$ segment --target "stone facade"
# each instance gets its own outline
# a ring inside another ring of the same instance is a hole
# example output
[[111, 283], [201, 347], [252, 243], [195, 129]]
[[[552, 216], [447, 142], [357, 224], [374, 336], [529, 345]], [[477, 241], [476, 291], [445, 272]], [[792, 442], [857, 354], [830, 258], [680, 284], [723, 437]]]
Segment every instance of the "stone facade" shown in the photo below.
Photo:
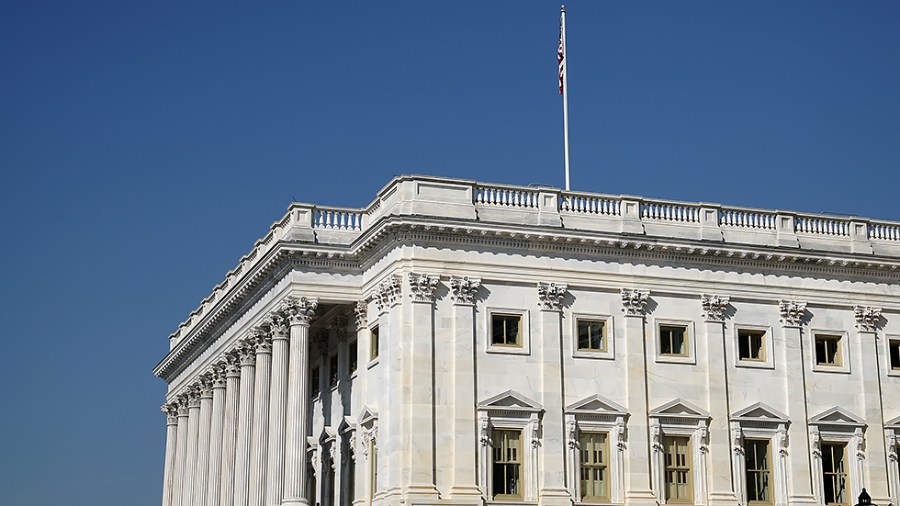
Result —
[[338, 209], [296, 203], [170, 338], [170, 351], [153, 372], [168, 382], [163, 506], [502, 504], [566, 505], [594, 502], [609, 504], [853, 504], [864, 486], [877, 504], [900, 504], [900, 225], [894, 223], [500, 185], [406, 175], [392, 180], [365, 209]]

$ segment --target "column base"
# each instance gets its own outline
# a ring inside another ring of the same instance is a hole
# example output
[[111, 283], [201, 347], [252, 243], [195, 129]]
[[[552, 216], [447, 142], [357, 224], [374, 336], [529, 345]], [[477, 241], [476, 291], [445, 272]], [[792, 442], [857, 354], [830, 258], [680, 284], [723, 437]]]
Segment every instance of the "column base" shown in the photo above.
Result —
[[464, 499], [472, 496], [476, 497], [480, 499], [482, 494], [480, 488], [476, 485], [454, 485], [450, 490], [450, 497], [456, 499], [454, 498], [459, 498]]
[[804, 494], [802, 495], [791, 495], [788, 499], [788, 504], [793, 505], [800, 504], [817, 505], [819, 504], [815, 496], [811, 495]]
[[281, 506], [309, 506], [308, 501], [304, 498], [294, 498], [292, 499], [286, 499], [281, 502]]
[[633, 490], [625, 492], [625, 502], [630, 506], [659, 506], [656, 495], [650, 490]]
[[406, 497], [407, 503], [414, 505], [417, 504], [433, 504], [439, 501], [440, 497], [440, 494], [437, 488], [432, 484], [413, 484], [406, 488]]
[[542, 506], [570, 506], [574, 503], [568, 490], [564, 488], [558, 488], [554, 487], [552, 488], [544, 488], [539, 491], [539, 501]]
[[713, 492], [709, 494], [709, 499], [708, 506], [735, 506], [739, 504], [739, 502], [736, 496], [733, 492]]

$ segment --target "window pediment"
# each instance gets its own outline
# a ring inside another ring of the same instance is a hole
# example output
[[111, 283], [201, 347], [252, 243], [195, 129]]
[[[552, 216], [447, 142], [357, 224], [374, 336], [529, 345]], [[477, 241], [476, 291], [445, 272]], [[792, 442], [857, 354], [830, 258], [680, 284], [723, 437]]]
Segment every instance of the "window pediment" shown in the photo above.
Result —
[[732, 414], [732, 420], [743, 423], [760, 423], [776, 425], [781, 424], [789, 424], [789, 419], [786, 415], [762, 402], [758, 402]]
[[682, 420], [694, 420], [698, 421], [702, 420], [706, 421], [711, 418], [708, 412], [697, 406], [689, 402], [682, 399], [676, 399], [651, 410], [650, 418]]
[[365, 405], [359, 417], [359, 425], [365, 427], [371, 427], [376, 422], [378, 417], [377, 413], [373, 411]]
[[528, 413], [538, 413], [543, 410], [542, 406], [538, 403], [512, 390], [509, 390], [505, 392], [478, 403], [478, 411], [501, 412]]
[[589, 416], [624, 417], [627, 416], [627, 410], [622, 406], [597, 394], [595, 394], [570, 405], [566, 409], [566, 414]]
[[897, 417], [889, 421], [885, 424], [885, 428], [897, 430], [900, 430], [900, 416]]
[[809, 419], [809, 425], [816, 426], [826, 426], [845, 429], [865, 428], [867, 423], [863, 420], [840, 407], [834, 407]]

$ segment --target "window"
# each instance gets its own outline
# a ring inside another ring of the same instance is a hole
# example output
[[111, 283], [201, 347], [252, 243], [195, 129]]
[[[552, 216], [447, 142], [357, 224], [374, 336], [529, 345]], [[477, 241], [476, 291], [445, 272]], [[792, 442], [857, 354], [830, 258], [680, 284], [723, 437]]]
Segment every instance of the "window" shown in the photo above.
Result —
[[521, 347], [522, 343], [520, 338], [521, 322], [521, 316], [508, 314], [491, 314], [491, 345], [498, 346]]
[[337, 386], [338, 381], [338, 357], [335, 353], [329, 357], [329, 383], [331, 387]]
[[890, 364], [890, 369], [894, 371], [900, 371], [900, 339], [891, 339], [889, 342]]
[[358, 344], [356, 340], [354, 340], [349, 343], [348, 358], [348, 374], [351, 375], [357, 371], [358, 363]]
[[373, 498], [375, 493], [378, 488], [378, 462], [377, 447], [375, 441], [373, 440], [369, 442], [370, 467], [369, 468], [370, 478], [369, 497], [370, 501]]
[[822, 460], [825, 504], [841, 504], [845, 505], [849, 504], [847, 487], [849, 481], [846, 469], [845, 458], [846, 448], [843, 444], [823, 443], [821, 447], [822, 455]]
[[600, 352], [605, 352], [607, 349], [607, 341], [605, 329], [605, 322], [602, 320], [577, 319], [576, 323], [577, 337], [577, 348], [579, 351]]
[[772, 491], [770, 444], [770, 440], [748, 439], [745, 442], [745, 465], [747, 496], [749, 503], [773, 503]]
[[825, 366], [834, 366], [838, 367], [842, 365], [842, 355], [841, 351], [842, 345], [840, 335], [831, 335], [815, 334], [815, 349], [816, 365]]
[[493, 430], [492, 475], [493, 481], [492, 492], [493, 498], [521, 498], [521, 470], [522, 464], [521, 431], [511, 430]]
[[580, 439], [580, 492], [581, 500], [585, 502], [600, 502], [609, 500], [608, 455], [608, 449], [607, 434], [601, 433], [582, 432]]
[[665, 478], [665, 489], [666, 501], [672, 503], [692, 503], [692, 482], [690, 437], [665, 436], [664, 440]]
[[379, 354], [379, 328], [377, 325], [370, 328], [370, 350], [369, 357], [370, 361], [378, 358]]
[[765, 362], [766, 358], [765, 337], [766, 333], [764, 331], [744, 329], [738, 329], [738, 352], [739, 360], [744, 361], [750, 361]]
[[688, 356], [687, 341], [687, 326], [665, 324], [659, 326], [660, 350], [660, 354], [666, 356], [673, 356], [684, 357]]
[[320, 392], [320, 372], [318, 366], [314, 366], [310, 373], [310, 387], [311, 395], [314, 397], [318, 396]]

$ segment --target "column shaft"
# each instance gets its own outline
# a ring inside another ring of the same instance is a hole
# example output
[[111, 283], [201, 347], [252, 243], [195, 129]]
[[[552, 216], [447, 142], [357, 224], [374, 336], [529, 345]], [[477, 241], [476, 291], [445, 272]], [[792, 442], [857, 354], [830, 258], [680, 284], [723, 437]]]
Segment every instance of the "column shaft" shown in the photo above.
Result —
[[283, 506], [305, 505], [309, 504], [303, 494], [307, 476], [306, 456], [307, 444], [306, 438], [309, 394], [308, 354], [309, 350], [309, 322], [316, 309], [317, 302], [304, 299], [297, 301], [289, 301], [286, 310], [290, 325], [290, 335], [288, 377], [288, 400], [286, 418], [285, 447], [285, 478]]
[[206, 498], [206, 506], [220, 506], [221, 476], [220, 472], [223, 455], [223, 444], [225, 417], [226, 380], [224, 370], [224, 364], [217, 364], [212, 380], [213, 384], [213, 392], [211, 414], [211, 426], [209, 443], [208, 475]]
[[451, 497], [468, 496], [476, 497], [481, 494], [477, 484], [477, 464], [476, 459], [478, 444], [476, 432], [475, 391], [475, 337], [474, 304], [458, 303], [453, 306], [453, 329], [454, 333], [453, 348], [453, 428], [452, 432], [453, 480], [451, 491]]
[[240, 399], [240, 369], [238, 355], [234, 352], [229, 352], [226, 356], [225, 372], [226, 378], [225, 394], [224, 423], [222, 434], [222, 450], [219, 498], [221, 506], [234, 506], [234, 484], [238, 418]]
[[255, 385], [249, 473], [249, 506], [265, 506], [265, 497], [266, 474], [268, 463], [267, 458], [269, 399], [271, 364], [271, 340], [266, 336], [258, 336], [256, 343]]
[[414, 301], [411, 306], [411, 331], [407, 334], [411, 347], [410, 375], [414, 380], [409, 383], [411, 402], [409, 407], [410, 417], [409, 445], [411, 452], [407, 455], [410, 472], [410, 481], [407, 494], [417, 499], [437, 498], [438, 492], [435, 483], [434, 417], [433, 348], [434, 343], [433, 326], [433, 316], [434, 306], [432, 300], [425, 299], [421, 301]]
[[[789, 494], [789, 503], [815, 503], [815, 496], [812, 485], [811, 450], [809, 445], [808, 420], [806, 401], [806, 377], [808, 368], [805, 362], [802, 340], [803, 334], [800, 326], [783, 326], [784, 346], [785, 395], [787, 399], [788, 415], [790, 420], [789, 435], [790, 447], [788, 472]], [[791, 372], [801, 371], [802, 384], [798, 385], [790, 379], [794, 377]]]
[[559, 309], [543, 309], [539, 312], [540, 328], [540, 338], [534, 341], [540, 345], [542, 372], [541, 379], [542, 401], [545, 412], [542, 423], [541, 451], [542, 455], [541, 476], [539, 496], [541, 504], [571, 504], [571, 498], [565, 482], [565, 471], [566, 467], [564, 451], [565, 447], [562, 380], [563, 376], [561, 320], [561, 313]]
[[200, 413], [200, 405], [199, 392], [195, 389], [189, 395], [189, 408], [187, 444], [182, 493], [182, 506], [194, 506], [193, 485], [195, 475], [194, 470], [196, 466], [197, 446], [199, 437]]
[[206, 506], [206, 500], [209, 472], [209, 459], [213, 393], [212, 385], [210, 379], [205, 378], [201, 387], [201, 393], [197, 453], [195, 462], [193, 490], [193, 504], [200, 506]]
[[170, 504], [174, 506], [182, 506], [182, 497], [184, 470], [187, 458], [187, 439], [189, 420], [189, 412], [185, 398], [179, 399], [176, 439], [175, 466]]
[[164, 469], [163, 490], [162, 506], [171, 506], [172, 502], [172, 494], [174, 482], [178, 417], [177, 419], [177, 407], [171, 404], [167, 404], [162, 406], [163, 412], [167, 415], [166, 434], [166, 444]]
[[234, 506], [249, 506], [250, 458], [251, 434], [253, 418], [255, 375], [255, 351], [251, 342], [239, 350], [241, 362], [240, 400], [238, 414], [237, 438], [235, 456], [234, 497]]
[[273, 340], [270, 389], [268, 456], [266, 476], [266, 505], [271, 506], [279, 506], [283, 497], [284, 488], [285, 430], [286, 426], [285, 415], [288, 400], [287, 395], [289, 333], [288, 328], [278, 329], [273, 325]]
[[732, 485], [732, 471], [730, 466], [724, 465], [726, 458], [732, 454], [729, 423], [730, 413], [728, 391], [724, 322], [707, 320], [704, 324], [707, 346], [707, 392], [711, 418], [709, 428], [709, 448], [713, 461], [720, 461], [723, 465], [713, 465], [710, 473], [709, 502], [710, 506], [725, 505], [734, 505], [738, 500]]
[[628, 420], [628, 436], [626, 470], [626, 490], [625, 499], [627, 503], [642, 504], [656, 504], [656, 498], [651, 485], [651, 463], [649, 435], [649, 412], [647, 396], [646, 365], [646, 349], [643, 311], [625, 315], [623, 329], [624, 341], [623, 354], [626, 364], [626, 381], [628, 408], [631, 415]]

